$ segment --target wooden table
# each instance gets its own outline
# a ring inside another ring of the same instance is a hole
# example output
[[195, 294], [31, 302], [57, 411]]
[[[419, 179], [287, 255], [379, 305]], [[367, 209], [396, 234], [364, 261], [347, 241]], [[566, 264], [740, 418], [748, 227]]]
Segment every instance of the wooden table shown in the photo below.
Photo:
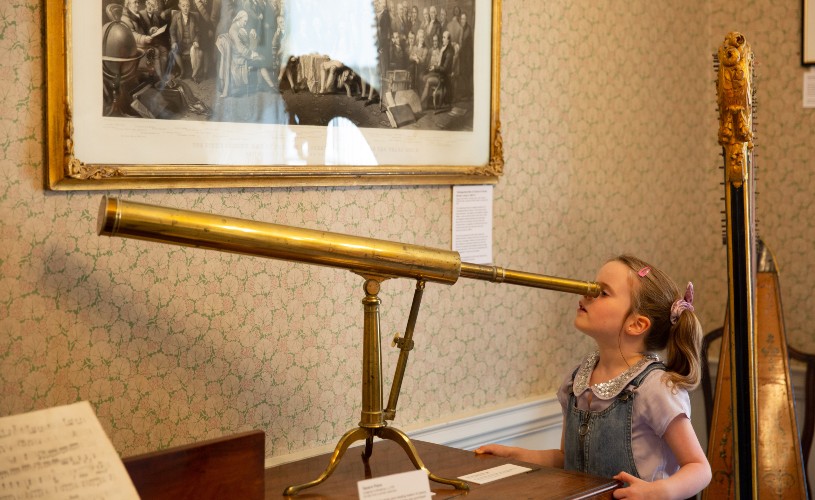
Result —
[[[611, 499], [613, 490], [620, 484], [615, 480], [535, 465], [493, 456], [476, 455], [472, 452], [424, 442], [412, 440], [421, 460], [430, 471], [437, 476], [450, 479], [509, 463], [520, 465], [533, 469], [529, 472], [513, 476], [482, 485], [471, 483], [469, 493], [431, 481], [430, 486], [436, 500], [463, 497], [475, 499], [581, 499], [586, 498]], [[364, 479], [415, 470], [406, 453], [395, 443], [386, 440], [376, 442], [367, 467], [361, 457], [363, 447], [353, 447], [348, 450], [331, 476], [318, 486], [302, 490], [297, 496], [285, 497], [282, 493], [287, 486], [304, 484], [317, 478], [327, 467], [331, 453], [271, 468], [265, 470], [265, 499], [283, 498], [308, 500], [321, 499], [358, 499], [357, 482]]]

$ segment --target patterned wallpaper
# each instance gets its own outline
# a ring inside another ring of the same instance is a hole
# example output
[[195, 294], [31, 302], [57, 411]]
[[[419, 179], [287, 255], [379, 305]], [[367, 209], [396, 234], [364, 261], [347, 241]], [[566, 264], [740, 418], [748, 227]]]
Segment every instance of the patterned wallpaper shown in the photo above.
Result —
[[[38, 0], [8, 0], [0, 8], [0, 140], [0, 416], [89, 399], [117, 449], [125, 456], [252, 429], [265, 430], [269, 458], [332, 443], [359, 421], [362, 306], [362, 279], [343, 271], [95, 235], [99, 193], [56, 193], [43, 191], [44, 91], [42, 5]], [[788, 334], [793, 344], [813, 351], [810, 263], [815, 242], [811, 149], [814, 112], [800, 109], [802, 69], [799, 65], [798, 3], [749, 2], [751, 13], [729, 13], [724, 2], [611, 1], [529, 2], [505, 0], [503, 7], [501, 112], [507, 173], [494, 190], [494, 253], [497, 266], [588, 280], [605, 259], [621, 252], [632, 252], [658, 264], [680, 281], [695, 281], [698, 308], [707, 330], [722, 323], [726, 290], [725, 252], [720, 240], [720, 182], [711, 55], [728, 30], [739, 28], [750, 39], [761, 63], [763, 198], [759, 211], [765, 237], [779, 256]], [[409, 428], [553, 393], [562, 376], [592, 344], [571, 327], [577, 297], [552, 292], [463, 280], [453, 286], [428, 284], [394, 426]], [[446, 186], [143, 191], [110, 192], [125, 199], [444, 248], [450, 245], [451, 188]], [[404, 329], [414, 284], [407, 280], [386, 281], [381, 295], [385, 384], [388, 389], [398, 353], [389, 346], [392, 333]]]

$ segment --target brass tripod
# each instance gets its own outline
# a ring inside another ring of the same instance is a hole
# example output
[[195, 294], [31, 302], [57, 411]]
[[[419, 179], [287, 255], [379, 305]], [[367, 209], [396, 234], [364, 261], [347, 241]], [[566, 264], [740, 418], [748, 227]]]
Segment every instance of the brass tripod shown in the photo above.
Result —
[[366, 440], [365, 449], [362, 456], [366, 462], [371, 457], [374, 437], [391, 440], [400, 445], [416, 468], [426, 471], [430, 480], [440, 483], [451, 485], [460, 490], [469, 490], [468, 484], [464, 481], [439, 477], [430, 472], [419, 457], [417, 451], [406, 434], [398, 429], [387, 426], [386, 420], [393, 420], [397, 401], [409, 354], [413, 347], [412, 337], [425, 284], [424, 280], [418, 280], [404, 337], [394, 339], [394, 343], [401, 349], [392, 385], [387, 409], [383, 410], [383, 404], [379, 310], [381, 302], [378, 296], [382, 281], [388, 278], [376, 276], [363, 276], [366, 280], [363, 287], [366, 295], [362, 301], [364, 308], [362, 374], [362, 409], [359, 427], [347, 431], [340, 439], [325, 470], [318, 478], [305, 484], [290, 486], [283, 491], [286, 496], [295, 495], [304, 489], [318, 485], [327, 479], [333, 472], [349, 446], [359, 440]]

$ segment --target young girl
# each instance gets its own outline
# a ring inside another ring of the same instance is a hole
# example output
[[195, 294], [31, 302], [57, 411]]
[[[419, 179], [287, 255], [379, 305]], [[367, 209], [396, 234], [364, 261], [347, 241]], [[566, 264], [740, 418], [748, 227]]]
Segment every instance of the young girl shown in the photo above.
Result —
[[623, 255], [608, 262], [598, 271], [597, 279], [602, 291], [598, 298], [584, 297], [580, 300], [574, 324], [580, 331], [596, 340], [598, 350], [583, 360], [562, 384], [558, 393], [564, 416], [560, 450], [531, 450], [494, 444], [475, 449], [476, 454], [490, 454], [543, 465], [581, 471], [619, 480], [627, 484], [614, 492], [614, 498], [688, 498], [700, 491], [710, 482], [710, 466], [690, 423], [690, 403], [687, 391], [698, 384], [700, 373], [699, 349], [702, 336], [701, 326], [694, 312], [692, 283], [682, 294], [670, 278], [658, 269], [634, 257]]

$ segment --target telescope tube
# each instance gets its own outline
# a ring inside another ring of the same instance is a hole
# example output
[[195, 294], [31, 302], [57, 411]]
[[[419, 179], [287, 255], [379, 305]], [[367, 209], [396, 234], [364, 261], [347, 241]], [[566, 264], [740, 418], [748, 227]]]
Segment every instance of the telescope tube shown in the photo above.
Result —
[[168, 208], [104, 197], [100, 206], [97, 230], [99, 235], [119, 236], [277, 259], [348, 269], [360, 274], [387, 277], [405, 277], [452, 285], [457, 281], [461, 265], [458, 253], [420, 246], [262, 222], [184, 210]]
[[591, 296], [599, 295], [600, 289], [597, 283], [559, 278], [505, 269], [500, 267], [462, 263], [458, 252], [436, 249], [428, 247], [275, 224], [152, 205], [103, 197], [100, 205], [97, 230], [98, 235], [118, 236], [180, 245], [347, 269], [364, 276], [402, 277], [451, 285], [457, 282], [459, 277], [526, 286]]

